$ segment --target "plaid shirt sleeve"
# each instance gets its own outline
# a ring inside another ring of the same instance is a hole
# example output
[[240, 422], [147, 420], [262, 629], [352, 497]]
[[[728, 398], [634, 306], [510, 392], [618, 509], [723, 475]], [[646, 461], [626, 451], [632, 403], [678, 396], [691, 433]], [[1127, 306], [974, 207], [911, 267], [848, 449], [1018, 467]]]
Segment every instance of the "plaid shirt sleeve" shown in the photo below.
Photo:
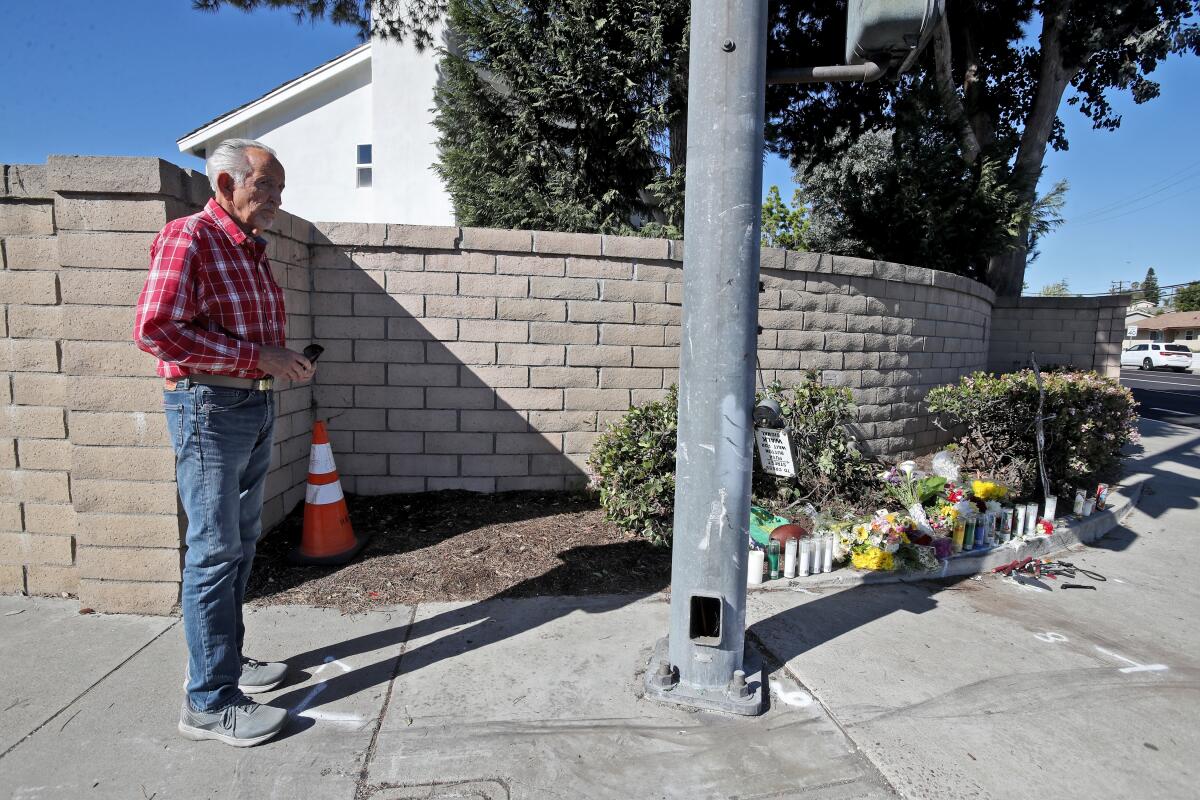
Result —
[[[139, 348], [155, 356], [162, 362], [172, 362], [193, 371], [216, 373], [255, 370], [260, 348], [252, 343], [238, 340], [219, 332], [208, 330], [197, 321], [205, 315], [198, 299], [198, 271], [204, 262], [204, 251], [207, 245], [187, 224], [172, 224], [162, 231], [152, 245], [149, 273], [138, 301], [134, 329], [134, 340]], [[164, 374], [165, 364], [159, 363], [159, 373]]]

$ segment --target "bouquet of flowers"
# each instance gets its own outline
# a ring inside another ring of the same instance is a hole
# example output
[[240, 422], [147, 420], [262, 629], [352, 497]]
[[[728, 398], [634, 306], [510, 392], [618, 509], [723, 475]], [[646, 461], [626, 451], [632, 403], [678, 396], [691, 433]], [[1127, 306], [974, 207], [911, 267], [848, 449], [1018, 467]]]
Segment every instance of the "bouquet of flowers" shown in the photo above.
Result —
[[947, 483], [946, 477], [930, 476], [917, 470], [915, 462], [910, 460], [904, 462], [877, 476], [885, 483], [885, 491], [897, 500], [908, 512], [920, 532], [932, 536], [935, 532], [928, 519], [924, 506], [940, 494]]
[[988, 503], [989, 501], [998, 502], [1006, 497], [1009, 492], [1008, 488], [1003, 485], [993, 481], [979, 480], [972, 481], [972, 495], [978, 500]]
[[859, 569], [889, 571], [895, 568], [894, 554], [903, 546], [909, 543], [907, 532], [902, 520], [897, 514], [879, 509], [872, 518], [854, 525], [843, 536], [853, 566]]

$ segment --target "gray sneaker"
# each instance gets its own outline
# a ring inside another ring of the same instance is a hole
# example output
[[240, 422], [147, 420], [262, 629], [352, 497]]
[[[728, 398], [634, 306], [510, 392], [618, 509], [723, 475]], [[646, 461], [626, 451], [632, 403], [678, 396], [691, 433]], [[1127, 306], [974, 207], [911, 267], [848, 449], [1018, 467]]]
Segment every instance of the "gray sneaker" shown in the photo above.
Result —
[[[277, 687], [285, 680], [288, 668], [286, 664], [281, 662], [262, 662], [254, 659], [243, 657], [238, 687], [241, 692], [249, 694], [265, 692]], [[183, 687], [186, 692], [190, 680], [189, 669], [185, 663], [185, 675], [183, 683]]]
[[204, 712], [192, 710], [186, 698], [183, 705], [178, 730], [186, 738], [198, 741], [208, 739], [217, 740], [236, 747], [248, 747], [267, 741], [280, 732], [286, 723], [288, 715], [286, 710], [258, 704], [243, 698], [216, 712]]
[[277, 687], [285, 680], [288, 668], [286, 664], [281, 662], [262, 662], [251, 658], [243, 657], [239, 682], [239, 690], [248, 694], [268, 691]]

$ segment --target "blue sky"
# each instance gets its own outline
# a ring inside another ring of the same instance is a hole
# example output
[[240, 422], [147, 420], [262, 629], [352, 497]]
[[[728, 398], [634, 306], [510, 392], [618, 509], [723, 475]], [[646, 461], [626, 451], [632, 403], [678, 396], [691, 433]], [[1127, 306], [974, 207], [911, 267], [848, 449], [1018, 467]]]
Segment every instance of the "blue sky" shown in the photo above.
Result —
[[[6, 43], [0, 50], [0, 162], [41, 164], [49, 154], [152, 155], [198, 169], [201, 162], [178, 152], [174, 140], [203, 123], [357, 45], [354, 31], [325, 24], [297, 25], [288, 13], [261, 11], [249, 16], [230, 9], [214, 15], [192, 11], [190, 0], [47, 0], [36, 2], [0, 2], [0, 27]], [[1031, 290], [1065, 278], [1074, 292], [1104, 292], [1114, 280], [1141, 280], [1152, 265], [1163, 285], [1199, 279], [1200, 150], [1195, 145], [1200, 114], [1200, 59], [1175, 58], [1159, 69], [1163, 96], [1139, 108], [1120, 95], [1114, 104], [1125, 115], [1122, 128], [1114, 133], [1091, 130], [1088, 121], [1071, 108], [1064, 111], [1071, 149], [1048, 156], [1043, 188], [1064, 177], [1071, 185], [1066, 212], [1069, 222], [1043, 242], [1041, 258], [1028, 269]], [[790, 168], [773, 156], [767, 161], [763, 185], [778, 184], [788, 199], [792, 188]]]

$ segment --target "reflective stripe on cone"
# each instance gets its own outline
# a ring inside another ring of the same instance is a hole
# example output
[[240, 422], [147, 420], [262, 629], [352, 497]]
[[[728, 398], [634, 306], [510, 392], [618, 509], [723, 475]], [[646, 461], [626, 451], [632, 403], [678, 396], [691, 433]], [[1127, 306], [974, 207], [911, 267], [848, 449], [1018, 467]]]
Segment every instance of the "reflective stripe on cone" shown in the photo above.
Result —
[[354, 535], [350, 521], [347, 505], [323, 422], [317, 420], [314, 424], [305, 501], [302, 536], [300, 546], [288, 555], [293, 562], [304, 564], [340, 564], [350, 560], [359, 552], [365, 543]]

